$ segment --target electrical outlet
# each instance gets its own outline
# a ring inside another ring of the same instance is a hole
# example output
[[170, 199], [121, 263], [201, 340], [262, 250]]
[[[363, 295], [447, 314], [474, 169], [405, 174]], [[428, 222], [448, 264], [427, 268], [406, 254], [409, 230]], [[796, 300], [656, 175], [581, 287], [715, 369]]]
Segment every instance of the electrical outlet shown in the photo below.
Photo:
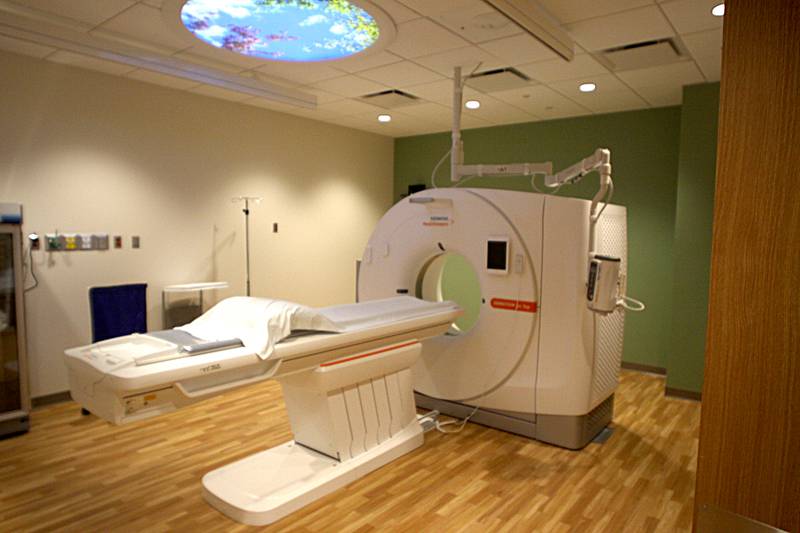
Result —
[[122, 248], [123, 244], [122, 240], [122, 236], [117, 235], [113, 237], [114, 244], [114, 248], [118, 249]]
[[131, 241], [131, 245], [133, 249], [139, 249], [140, 247], [140, 237], [138, 236], [132, 236]]

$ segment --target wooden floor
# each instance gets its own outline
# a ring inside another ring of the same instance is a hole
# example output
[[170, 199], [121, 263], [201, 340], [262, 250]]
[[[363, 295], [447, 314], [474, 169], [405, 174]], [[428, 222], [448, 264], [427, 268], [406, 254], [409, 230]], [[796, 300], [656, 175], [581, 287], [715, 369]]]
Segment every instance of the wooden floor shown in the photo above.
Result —
[[[472, 424], [455, 436], [429, 432], [424, 446], [266, 529], [274, 531], [533, 531], [556, 532], [689, 531], [691, 521], [700, 410], [699, 403], [663, 397], [663, 378], [625, 371], [618, 391], [613, 436], [604, 444], [592, 444], [577, 453]], [[254, 529], [231, 521], [205, 503], [201, 495], [201, 477], [208, 471], [292, 438], [278, 384], [269, 381], [156, 419], [119, 427], [111, 426], [93, 416], [80, 417], [77, 405], [69, 402], [34, 411], [31, 431], [25, 435], [0, 441], [0, 531], [237, 531]]]

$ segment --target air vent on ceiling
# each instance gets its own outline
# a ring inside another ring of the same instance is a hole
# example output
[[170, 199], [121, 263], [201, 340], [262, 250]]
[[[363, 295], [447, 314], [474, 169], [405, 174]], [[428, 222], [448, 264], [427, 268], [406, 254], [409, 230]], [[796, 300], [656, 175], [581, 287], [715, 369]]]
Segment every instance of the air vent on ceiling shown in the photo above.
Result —
[[381, 92], [370, 94], [360, 97], [361, 101], [380, 107], [387, 109], [392, 109], [418, 103], [419, 98], [415, 96], [399, 90], [387, 90]]
[[600, 56], [608, 62], [614, 71], [622, 71], [663, 65], [676, 62], [683, 59], [678, 47], [672, 39], [663, 39], [636, 43], [601, 51]]
[[471, 75], [466, 79], [466, 84], [482, 92], [492, 92], [513, 89], [529, 85], [530, 79], [526, 76], [517, 70], [511, 67], [491, 70]]

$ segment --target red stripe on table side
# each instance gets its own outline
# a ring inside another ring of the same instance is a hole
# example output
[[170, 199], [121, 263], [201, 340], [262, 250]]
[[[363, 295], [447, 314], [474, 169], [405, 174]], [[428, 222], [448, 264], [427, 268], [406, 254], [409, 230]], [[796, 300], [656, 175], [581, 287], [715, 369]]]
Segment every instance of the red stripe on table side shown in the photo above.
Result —
[[398, 345], [393, 346], [385, 348], [364, 354], [359, 355], [346, 358], [326, 363], [321, 364], [320, 367], [325, 367], [332, 366], [348, 362], [391, 351], [395, 350], [416, 344], [420, 341], [415, 340]]

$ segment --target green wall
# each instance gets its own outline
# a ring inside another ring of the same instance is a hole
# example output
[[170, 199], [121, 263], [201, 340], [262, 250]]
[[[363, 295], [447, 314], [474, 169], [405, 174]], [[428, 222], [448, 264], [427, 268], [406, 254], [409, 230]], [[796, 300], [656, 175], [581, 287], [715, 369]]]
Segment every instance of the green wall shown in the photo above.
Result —
[[[629, 313], [627, 317], [624, 361], [664, 368], [671, 341], [672, 313], [673, 243], [681, 126], [681, 107], [670, 107], [470, 130], [463, 132], [467, 163], [504, 163], [552, 160], [556, 168], [563, 168], [590, 154], [599, 146], [611, 149], [615, 188], [614, 202], [627, 206], [629, 239], [629, 294], [647, 303], [647, 311], [639, 314]], [[431, 171], [450, 145], [449, 133], [399, 138], [395, 143], [395, 198], [399, 199], [411, 183], [429, 183]], [[471, 180], [469, 186], [530, 190], [528, 180], [521, 178], [483, 178]], [[563, 188], [560, 194], [589, 199], [597, 189], [596, 175], [590, 175], [577, 185]], [[448, 186], [448, 166], [443, 164], [437, 179], [439, 186]]]
[[702, 389], [708, 298], [714, 195], [716, 159], [717, 126], [719, 99], [719, 84], [705, 84], [684, 87], [682, 108], [674, 248], [674, 265], [672, 340], [667, 356], [667, 387], [683, 390], [698, 392]]

